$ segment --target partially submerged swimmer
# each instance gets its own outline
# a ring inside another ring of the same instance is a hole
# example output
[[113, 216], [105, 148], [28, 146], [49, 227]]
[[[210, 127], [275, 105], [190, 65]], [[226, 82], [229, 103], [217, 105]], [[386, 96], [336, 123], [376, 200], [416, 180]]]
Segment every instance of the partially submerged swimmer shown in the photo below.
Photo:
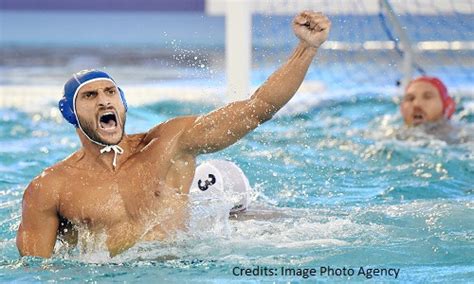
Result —
[[419, 131], [449, 143], [460, 143], [463, 139], [460, 131], [450, 120], [455, 111], [456, 107], [455, 101], [449, 94], [446, 86], [441, 80], [435, 77], [421, 76], [409, 82], [405, 89], [405, 93], [400, 105], [400, 110], [405, 124], [407, 128], [396, 136], [405, 140], [406, 138], [416, 136], [414, 132]]
[[455, 111], [455, 102], [449, 94], [447, 89], [443, 82], [437, 78], [433, 77], [423, 76], [413, 80], [407, 85], [403, 99], [401, 103], [400, 108], [405, 124], [409, 126], [417, 126], [426, 123], [430, 123], [437, 122], [441, 120], [449, 120]]
[[21, 255], [48, 257], [52, 255], [59, 232], [66, 233], [64, 239], [73, 244], [77, 241], [77, 227], [85, 229], [93, 236], [105, 236], [105, 245], [112, 256], [125, 250], [142, 240], [164, 240], [170, 238], [185, 227], [188, 218], [187, 201], [189, 190], [195, 171], [196, 155], [213, 152], [226, 148], [269, 119], [293, 97], [301, 83], [319, 47], [327, 38], [330, 27], [330, 21], [320, 13], [306, 11], [296, 16], [293, 22], [293, 29], [300, 42], [287, 62], [271, 76], [249, 99], [232, 103], [208, 114], [201, 116], [179, 117], [160, 124], [145, 133], [127, 135], [124, 131], [127, 107], [123, 92], [109, 75], [98, 70], [84, 71], [76, 74], [65, 84], [64, 95], [59, 104], [61, 112], [66, 120], [75, 126], [82, 145], [80, 149], [64, 160], [47, 169], [30, 183], [24, 194], [22, 206], [22, 219], [17, 235], [17, 246]]

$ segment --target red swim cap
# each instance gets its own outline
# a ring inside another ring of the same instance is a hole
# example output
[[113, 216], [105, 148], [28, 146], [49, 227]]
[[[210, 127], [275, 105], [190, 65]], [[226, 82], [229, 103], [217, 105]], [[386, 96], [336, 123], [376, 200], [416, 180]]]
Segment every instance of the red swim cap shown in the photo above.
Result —
[[449, 96], [447, 88], [441, 80], [435, 77], [423, 76], [422, 76], [410, 81], [405, 90], [406, 91], [409, 87], [412, 84], [416, 82], [421, 82], [420, 81], [429, 83], [435, 87], [438, 91], [441, 97], [442, 102], [443, 106], [443, 114], [445, 118], [450, 119], [453, 114], [455, 111], [455, 103], [452, 97], [450, 96]]

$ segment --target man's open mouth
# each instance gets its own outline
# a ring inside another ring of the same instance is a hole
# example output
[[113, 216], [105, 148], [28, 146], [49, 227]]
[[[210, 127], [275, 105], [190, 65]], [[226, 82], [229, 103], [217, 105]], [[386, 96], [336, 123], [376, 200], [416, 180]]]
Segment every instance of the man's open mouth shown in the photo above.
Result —
[[117, 126], [117, 118], [115, 112], [109, 111], [104, 113], [99, 116], [99, 125], [101, 129], [106, 130], [114, 130]]
[[413, 115], [413, 120], [414, 124], [419, 124], [423, 122], [424, 122], [424, 115], [420, 113], [417, 113]]

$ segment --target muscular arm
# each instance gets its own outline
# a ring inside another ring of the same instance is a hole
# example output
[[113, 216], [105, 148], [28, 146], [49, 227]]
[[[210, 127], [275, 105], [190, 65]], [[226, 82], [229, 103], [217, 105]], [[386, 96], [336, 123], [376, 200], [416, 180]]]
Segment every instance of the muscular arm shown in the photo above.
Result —
[[22, 219], [17, 234], [16, 244], [21, 256], [37, 256], [46, 258], [51, 256], [53, 251], [56, 240], [59, 221], [57, 210], [57, 198], [54, 193], [46, 188], [37, 178], [26, 189], [23, 197], [22, 208]]
[[326, 17], [318, 13], [304, 12], [295, 18], [293, 25], [296, 35], [300, 38], [300, 42], [287, 62], [271, 75], [268, 79], [249, 99], [232, 103], [208, 114], [188, 121], [180, 140], [183, 147], [191, 153], [196, 154], [211, 152], [222, 149], [234, 143], [261, 124], [269, 119], [292, 98], [301, 84], [318, 48], [326, 39], [330, 24]]

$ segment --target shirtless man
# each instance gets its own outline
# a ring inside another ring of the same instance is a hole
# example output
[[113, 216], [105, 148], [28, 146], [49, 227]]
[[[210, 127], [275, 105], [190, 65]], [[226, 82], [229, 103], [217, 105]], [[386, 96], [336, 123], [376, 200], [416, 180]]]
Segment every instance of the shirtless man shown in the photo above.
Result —
[[195, 171], [197, 155], [217, 151], [229, 146], [269, 119], [293, 97], [303, 80], [308, 69], [320, 46], [328, 37], [330, 22], [324, 15], [306, 10], [295, 17], [292, 25], [299, 42], [294, 52], [285, 64], [273, 74], [249, 99], [232, 103], [203, 116], [178, 117], [158, 125], [145, 133], [130, 135], [124, 133], [126, 105], [123, 93], [106, 73], [95, 70], [77, 73], [65, 84], [64, 95], [60, 102], [60, 109], [66, 119], [75, 126], [82, 145], [80, 149], [64, 160], [48, 168], [31, 182], [25, 191], [22, 206], [22, 219], [17, 235], [17, 246], [21, 255], [48, 257], [52, 255], [58, 234], [64, 233], [63, 239], [73, 244], [77, 241], [77, 228], [85, 229], [92, 238], [103, 238], [111, 257], [129, 248], [139, 241], [170, 239], [177, 231], [185, 229], [187, 218], [187, 196]]

